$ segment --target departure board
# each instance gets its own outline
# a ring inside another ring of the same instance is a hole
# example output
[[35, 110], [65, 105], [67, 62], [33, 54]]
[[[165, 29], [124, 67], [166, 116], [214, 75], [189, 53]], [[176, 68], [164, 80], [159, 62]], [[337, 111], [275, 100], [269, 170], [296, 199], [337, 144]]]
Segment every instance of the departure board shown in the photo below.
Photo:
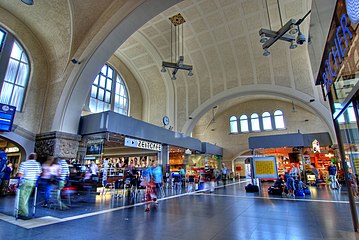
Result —
[[16, 107], [0, 103], [0, 131], [10, 132], [12, 128], [12, 126], [16, 111]]
[[254, 175], [255, 178], [277, 178], [277, 174], [276, 157], [272, 156], [268, 156], [266, 157], [253, 157], [253, 161]]

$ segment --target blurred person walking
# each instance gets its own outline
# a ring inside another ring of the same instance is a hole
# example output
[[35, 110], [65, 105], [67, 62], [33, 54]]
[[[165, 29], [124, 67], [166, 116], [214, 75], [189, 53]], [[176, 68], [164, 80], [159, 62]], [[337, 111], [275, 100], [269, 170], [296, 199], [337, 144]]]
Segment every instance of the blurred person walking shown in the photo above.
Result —
[[55, 163], [55, 160], [53, 156], [49, 156], [46, 161], [42, 166], [42, 175], [41, 177], [42, 189], [44, 192], [44, 196], [45, 200], [43, 204], [40, 206], [44, 207], [48, 207], [48, 205], [50, 197], [51, 192], [54, 187], [56, 187], [52, 184], [55, 183], [57, 179], [60, 175], [60, 169], [59, 165]]
[[[154, 162], [153, 165], [152, 174], [154, 182], [156, 185], [156, 192], [157, 198], [160, 194], [161, 196], [161, 198], [165, 196], [165, 193], [164, 193], [162, 181], [163, 181], [162, 167], [158, 165], [158, 162]], [[156, 203], [158, 203], [157, 200]]]
[[68, 163], [67, 162], [65, 159], [57, 159], [57, 163], [60, 167], [60, 175], [58, 179], [59, 189], [58, 196], [58, 200], [60, 207], [60, 209], [65, 209], [69, 208], [61, 201], [61, 191], [65, 186], [67, 180], [68, 180], [70, 172]]
[[26, 161], [21, 163], [17, 176], [21, 179], [20, 190], [19, 202], [18, 217], [20, 219], [26, 220], [29, 219], [28, 216], [28, 202], [31, 194], [35, 186], [37, 179], [40, 175], [42, 171], [41, 169], [41, 165], [36, 161], [37, 157], [36, 153], [31, 153]]

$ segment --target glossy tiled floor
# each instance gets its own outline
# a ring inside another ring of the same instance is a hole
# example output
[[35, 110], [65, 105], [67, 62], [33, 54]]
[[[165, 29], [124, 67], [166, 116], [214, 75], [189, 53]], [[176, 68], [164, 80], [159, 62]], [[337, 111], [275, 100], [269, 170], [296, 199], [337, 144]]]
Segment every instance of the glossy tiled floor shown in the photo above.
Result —
[[[109, 195], [104, 198], [99, 196], [93, 201], [85, 202], [66, 211], [44, 209], [37, 211], [37, 218], [25, 221], [21, 220], [14, 221], [11, 216], [13, 197], [0, 198], [0, 236], [7, 236], [3, 239], [87, 239], [144, 239], [148, 240], [203, 239], [219, 240], [228, 239], [256, 239], [260, 240], [269, 239], [299, 239], [303, 240], [320, 239], [359, 239], [359, 234], [353, 232], [353, 228], [346, 191], [332, 191], [326, 188], [311, 188], [312, 194], [310, 198], [291, 199], [269, 196], [264, 191], [260, 193], [247, 193], [243, 190], [246, 183], [232, 183], [224, 189], [219, 187], [214, 193], [200, 193], [171, 196], [162, 200], [157, 208], [153, 208], [150, 212], [144, 212], [144, 206], [140, 203], [134, 206], [120, 203]], [[267, 187], [264, 183], [263, 190]], [[44, 217], [48, 214], [52, 217]]]

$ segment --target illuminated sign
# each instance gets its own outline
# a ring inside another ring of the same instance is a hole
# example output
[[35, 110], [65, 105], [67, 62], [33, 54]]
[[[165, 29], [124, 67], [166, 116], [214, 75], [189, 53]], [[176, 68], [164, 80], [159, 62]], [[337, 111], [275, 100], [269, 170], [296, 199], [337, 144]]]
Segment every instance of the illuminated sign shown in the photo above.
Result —
[[124, 146], [125, 144], [125, 146], [138, 148], [152, 150], [157, 151], [161, 151], [162, 149], [162, 145], [158, 143], [151, 142], [137, 139], [125, 138]]
[[10, 148], [5, 148], [5, 152], [8, 153], [12, 153], [19, 152], [19, 148], [17, 147], [8, 147]]
[[15, 117], [16, 107], [4, 104], [0, 104], [0, 131], [4, 131], [9, 132], [11, 131], [14, 118]]
[[353, 35], [348, 27], [349, 22], [346, 14], [343, 14], [340, 20], [340, 25], [336, 29], [336, 33], [333, 41], [333, 45], [329, 51], [327, 57], [325, 61], [325, 69], [322, 75], [322, 81], [326, 87], [326, 91], [328, 92], [330, 91], [330, 87], [333, 83], [333, 79], [337, 76], [340, 64], [348, 51], [349, 44], [349, 40], [353, 37]]
[[253, 161], [254, 177], [257, 178], [277, 178], [277, 173], [276, 158], [272, 156], [267, 156], [269, 157], [253, 157]]

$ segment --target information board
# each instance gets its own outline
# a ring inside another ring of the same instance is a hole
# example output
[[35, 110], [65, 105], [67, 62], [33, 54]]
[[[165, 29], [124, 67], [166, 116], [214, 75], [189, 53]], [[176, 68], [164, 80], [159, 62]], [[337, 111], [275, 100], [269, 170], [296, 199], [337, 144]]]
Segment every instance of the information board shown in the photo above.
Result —
[[0, 103], [0, 131], [4, 131], [9, 132], [11, 131], [14, 118], [15, 117], [16, 107]]
[[277, 178], [278, 176], [277, 166], [276, 161], [276, 157], [272, 156], [269, 156], [265, 157], [253, 157], [253, 162], [254, 178]]

